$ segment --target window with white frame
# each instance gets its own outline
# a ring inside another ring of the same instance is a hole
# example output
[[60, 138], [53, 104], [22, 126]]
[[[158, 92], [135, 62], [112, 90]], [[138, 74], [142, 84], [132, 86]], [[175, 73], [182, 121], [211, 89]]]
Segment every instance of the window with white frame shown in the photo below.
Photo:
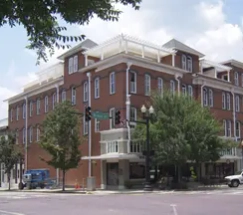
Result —
[[47, 113], [49, 109], [49, 101], [47, 100], [49, 100], [47, 95], [46, 97], [45, 95], [45, 113]]
[[192, 58], [189, 56], [187, 56], [187, 71], [192, 72]]
[[209, 89], [209, 106], [212, 107], [213, 107], [213, 103], [214, 99], [213, 94], [213, 90], [211, 89]]
[[72, 87], [71, 92], [71, 99], [72, 105], [76, 105], [76, 88], [74, 87]]
[[73, 69], [74, 67], [73, 66], [74, 60], [72, 56], [70, 59], [69, 57], [68, 64], [68, 73], [71, 74], [73, 73]]
[[10, 119], [12, 123], [13, 120], [13, 108], [11, 108], [10, 113]]
[[40, 130], [39, 125], [36, 130], [36, 141], [38, 142], [40, 139]]
[[33, 114], [33, 101], [30, 101], [30, 106], [29, 104], [30, 111], [29, 109], [30, 118]]
[[243, 88], [243, 72], [241, 75], [241, 85]]
[[158, 79], [158, 91], [162, 96], [163, 92], [163, 80], [160, 76]]
[[115, 75], [115, 72], [111, 72], [113, 73], [110, 73], [109, 79], [110, 87], [110, 94], [114, 94], [116, 91]]
[[226, 106], [227, 110], [230, 110], [231, 109], [231, 105], [230, 102], [231, 98], [230, 93], [227, 93], [226, 96]]
[[131, 107], [130, 110], [130, 118], [131, 124], [130, 122], [131, 125], [129, 126], [134, 127], [136, 126], [137, 116], [137, 109], [135, 107]]
[[240, 124], [240, 123], [238, 120], [236, 123], [236, 137], [239, 138], [241, 137]]
[[239, 95], [236, 95], [235, 98], [235, 108], [236, 112], [240, 112], [240, 100]]
[[62, 102], [66, 101], [66, 90], [64, 89], [62, 90], [61, 99], [62, 97]]
[[175, 81], [174, 80], [170, 80], [170, 91], [173, 95], [175, 92]]
[[22, 106], [22, 114], [24, 120], [26, 116], [26, 105], [25, 102]]
[[86, 82], [88, 81], [84, 82], [83, 87], [83, 101], [86, 102], [88, 101], [88, 82]]
[[29, 129], [29, 142], [32, 143], [33, 139], [33, 129], [32, 125]]
[[222, 92], [222, 109], [226, 109], [226, 96], [225, 92]]
[[183, 84], [182, 87], [182, 94], [185, 95], [187, 94], [186, 85]]
[[18, 122], [19, 118], [19, 106], [17, 106], [16, 111], [16, 119]]
[[57, 103], [57, 94], [55, 93], [53, 93], [52, 98], [52, 106], [53, 110], [54, 110]]
[[85, 116], [83, 116], [83, 135], [87, 135], [88, 133], [88, 132], [89, 126], [88, 128], [88, 123], [89, 122], [85, 121]]
[[151, 76], [147, 74], [145, 74], [145, 95], [148, 96], [150, 95], [151, 89]]
[[100, 78], [98, 77], [96, 77], [94, 83], [94, 98], [96, 99], [100, 97]]
[[26, 142], [26, 130], [27, 129], [23, 128], [22, 133], [23, 144], [27, 143]]
[[15, 138], [16, 144], [19, 144], [19, 131], [20, 130], [16, 129], [15, 134]]
[[137, 76], [136, 72], [132, 71], [130, 71], [130, 93], [137, 93]]
[[188, 95], [191, 97], [193, 97], [193, 87], [190, 85], [188, 85]]
[[204, 88], [203, 91], [203, 104], [204, 106], [208, 106], [208, 96], [207, 89]]
[[111, 129], [115, 128], [115, 108], [111, 108], [109, 111], [110, 121], [110, 129]]
[[231, 120], [226, 120], [226, 135], [227, 137], [231, 137]]
[[73, 67], [74, 71], [72, 72], [77, 72], [78, 70], [78, 57], [76, 54], [73, 59], [74, 59], [73, 62]]
[[182, 69], [186, 70], [187, 66], [187, 59], [186, 55], [182, 55]]
[[41, 101], [38, 97], [36, 104], [36, 110], [38, 116], [40, 113], [40, 103]]
[[99, 132], [100, 130], [100, 120], [95, 119], [95, 132]]
[[110, 153], [114, 153], [119, 151], [119, 142], [117, 141], [108, 141], [107, 144], [107, 152]]
[[234, 75], [234, 82], [236, 86], [239, 86], [239, 76], [238, 72], [235, 72]]

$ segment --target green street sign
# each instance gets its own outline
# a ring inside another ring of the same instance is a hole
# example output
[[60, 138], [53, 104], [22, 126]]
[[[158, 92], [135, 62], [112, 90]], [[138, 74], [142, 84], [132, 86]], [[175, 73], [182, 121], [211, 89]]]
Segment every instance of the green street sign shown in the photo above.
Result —
[[98, 120], [104, 120], [109, 119], [109, 114], [107, 113], [96, 111], [98, 112], [93, 112], [92, 114], [93, 118], [97, 119]]

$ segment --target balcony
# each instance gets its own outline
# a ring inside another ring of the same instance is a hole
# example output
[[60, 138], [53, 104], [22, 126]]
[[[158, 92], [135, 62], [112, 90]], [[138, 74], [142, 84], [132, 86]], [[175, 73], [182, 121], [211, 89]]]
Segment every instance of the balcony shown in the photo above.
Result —
[[229, 158], [233, 159], [236, 158], [236, 159], [241, 157], [241, 150], [237, 148], [232, 148], [228, 149], [221, 151], [220, 156], [221, 154], [221, 159], [231, 159]]

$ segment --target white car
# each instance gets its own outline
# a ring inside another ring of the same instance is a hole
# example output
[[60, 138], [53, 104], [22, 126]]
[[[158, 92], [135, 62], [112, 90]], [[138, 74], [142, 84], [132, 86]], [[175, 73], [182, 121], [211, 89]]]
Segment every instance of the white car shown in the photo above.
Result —
[[237, 187], [241, 184], [243, 184], [243, 170], [240, 172], [238, 172], [234, 175], [226, 176], [225, 179], [226, 180], [229, 187]]

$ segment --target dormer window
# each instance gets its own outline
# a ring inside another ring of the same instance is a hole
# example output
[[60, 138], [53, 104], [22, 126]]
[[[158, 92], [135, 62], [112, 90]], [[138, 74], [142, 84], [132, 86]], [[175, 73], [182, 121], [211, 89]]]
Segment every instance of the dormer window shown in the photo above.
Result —
[[182, 69], [187, 71], [192, 72], [192, 67], [193, 69], [192, 62], [192, 57], [184, 54], [182, 56]]
[[234, 82], [236, 86], [239, 86], [239, 77], [238, 72], [235, 72], [234, 75]]
[[70, 74], [74, 73], [78, 71], [78, 55], [73, 56], [75, 57], [70, 57], [68, 61], [68, 73]]

